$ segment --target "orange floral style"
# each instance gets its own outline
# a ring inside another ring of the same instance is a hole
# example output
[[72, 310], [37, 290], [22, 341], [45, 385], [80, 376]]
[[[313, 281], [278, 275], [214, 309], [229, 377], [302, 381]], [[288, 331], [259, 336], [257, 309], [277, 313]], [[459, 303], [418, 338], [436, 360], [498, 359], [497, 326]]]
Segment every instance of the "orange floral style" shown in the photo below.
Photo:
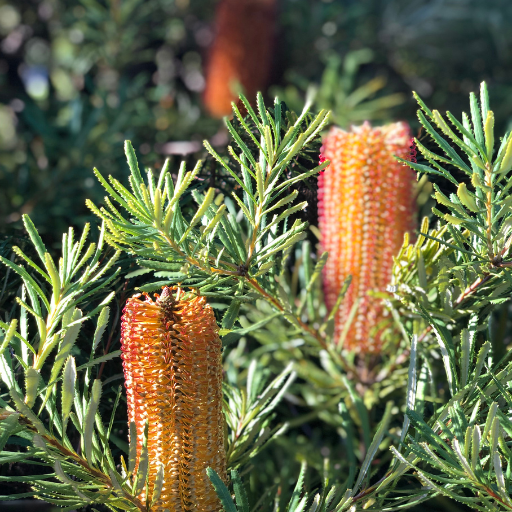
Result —
[[[205, 470], [210, 467], [226, 480], [226, 467], [224, 441], [224, 420], [222, 410], [222, 378], [221, 343], [214, 314], [204, 297], [196, 296], [183, 297], [182, 290], [165, 287], [161, 295], [155, 294], [155, 301], [147, 294], [137, 294], [128, 300], [123, 312], [121, 341], [128, 409], [128, 420], [135, 423], [137, 431], [137, 467], [140, 458], [144, 428], [148, 422], [149, 494], [151, 499], [158, 470], [163, 464], [164, 482], [159, 500], [151, 507], [151, 511], [188, 512], [216, 512], [222, 508]], [[147, 498], [144, 493], [139, 498], [144, 502]]]
[[212, 116], [219, 117], [231, 114], [231, 102], [238, 99], [233, 87], [237, 82], [243, 87], [245, 95], [249, 98], [254, 98], [257, 92], [265, 88], [267, 84], [271, 66], [276, 14], [276, 0], [221, 0], [217, 8], [215, 22], [216, 36], [209, 55], [206, 76], [206, 83], [203, 99], [205, 105]]
[[340, 343], [340, 337], [355, 302], [361, 300], [343, 343], [344, 348], [362, 354], [380, 352], [382, 344], [382, 330], [380, 325], [383, 315], [381, 300], [367, 295], [370, 290], [385, 291], [390, 281], [393, 258], [402, 246], [404, 234], [415, 229], [414, 174], [410, 168], [396, 161], [394, 156], [410, 159], [411, 132], [407, 124], [400, 122], [381, 127], [373, 127], [367, 122], [346, 132], [339, 128], [332, 128], [325, 140], [322, 149], [322, 158], [330, 160], [332, 164], [319, 176], [319, 225], [322, 236], [321, 245], [329, 254], [323, 277], [325, 298], [328, 309], [333, 307], [343, 284], [348, 275], [352, 275], [352, 282], [335, 318], [335, 340]]

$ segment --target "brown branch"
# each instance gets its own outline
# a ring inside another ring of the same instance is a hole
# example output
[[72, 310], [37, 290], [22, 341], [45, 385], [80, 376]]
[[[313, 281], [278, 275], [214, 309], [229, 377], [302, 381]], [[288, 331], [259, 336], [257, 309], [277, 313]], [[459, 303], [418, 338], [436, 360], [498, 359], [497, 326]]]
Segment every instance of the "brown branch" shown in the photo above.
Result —
[[[348, 363], [344, 357], [339, 353], [332, 350], [320, 333], [301, 320], [301, 319], [293, 315], [302, 329], [315, 339], [322, 348], [327, 351], [330, 355], [335, 357], [344, 369], [352, 372], [354, 377], [358, 379], [358, 373], [354, 367]], [[285, 309], [276, 298], [266, 292], [254, 278], [247, 278], [247, 282], [251, 286], [278, 310], [284, 313]]]
[[[205, 271], [222, 275], [228, 275], [243, 279], [265, 299], [272, 304], [275, 308], [284, 313], [284, 308], [277, 299], [263, 289], [255, 279], [246, 275], [247, 266], [241, 266], [237, 267], [232, 263], [224, 261], [218, 263], [237, 269], [233, 271], [211, 267], [210, 265], [205, 266], [200, 261], [185, 254], [164, 231], [160, 230], [160, 233], [166, 241], [178, 254], [186, 259], [188, 263]], [[332, 351], [320, 333], [305, 323], [298, 317], [294, 315], [296, 320], [303, 330], [315, 339], [321, 347], [329, 352], [331, 356], [334, 356], [345, 370], [353, 373], [354, 377], [358, 378], [358, 373], [354, 367], [338, 352]], [[258, 232], [255, 228], [254, 233]]]
[[485, 274], [484, 276], [479, 278], [466, 289], [459, 297], [456, 302], [454, 309], [455, 309], [470, 295], [477, 290], [477, 289], [488, 281], [489, 281], [492, 276], [489, 274]]
[[[39, 434], [46, 442], [57, 450], [66, 457], [71, 459], [84, 469], [84, 470], [97, 479], [104, 485], [110, 488], [115, 489], [110, 477], [101, 471], [91, 466], [86, 460], [76, 453], [63, 445], [55, 438], [47, 434]], [[147, 508], [139, 499], [123, 489], [123, 498], [135, 505], [141, 512], [148, 512]], [[21, 421], [20, 422], [24, 424], [34, 433], [38, 433], [36, 427], [32, 424], [28, 418], [20, 414], [19, 417]]]

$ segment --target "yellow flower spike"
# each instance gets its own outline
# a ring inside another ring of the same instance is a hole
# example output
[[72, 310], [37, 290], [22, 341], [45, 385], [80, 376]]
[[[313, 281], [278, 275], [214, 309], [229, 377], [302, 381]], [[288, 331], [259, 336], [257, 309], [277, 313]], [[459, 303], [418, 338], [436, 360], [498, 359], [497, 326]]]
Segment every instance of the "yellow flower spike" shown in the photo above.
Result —
[[[164, 478], [161, 493], [150, 512], [162, 512], [167, 509], [171, 512], [219, 512], [222, 507], [206, 474], [206, 468], [211, 467], [226, 481], [226, 467], [224, 443], [224, 420], [222, 410], [222, 378], [221, 343], [214, 314], [204, 297], [196, 296], [184, 298], [182, 290], [167, 288], [154, 300], [147, 294], [138, 294], [128, 300], [123, 312], [121, 341], [128, 409], [128, 420], [135, 423], [137, 430], [137, 466], [140, 455], [144, 425], [148, 422], [149, 496], [151, 500], [156, 480], [159, 476], [159, 468], [163, 464]], [[140, 497], [144, 502], [147, 498], [143, 492]]]
[[344, 342], [344, 348], [360, 353], [378, 353], [382, 347], [381, 332], [374, 332], [382, 318], [383, 310], [380, 298], [367, 296], [370, 290], [385, 291], [390, 281], [394, 255], [398, 254], [403, 243], [405, 233], [415, 229], [414, 174], [411, 169], [396, 161], [395, 156], [408, 159], [410, 155], [411, 136], [409, 128], [405, 123], [396, 123], [382, 127], [373, 128], [368, 122], [348, 132], [334, 127], [323, 142], [322, 158], [331, 160], [331, 164], [319, 177], [319, 223], [322, 249], [330, 253], [324, 272], [324, 290], [327, 307], [332, 309], [346, 276], [352, 275], [352, 283], [335, 317], [335, 343], [339, 339], [354, 304], [357, 300], [361, 301]]

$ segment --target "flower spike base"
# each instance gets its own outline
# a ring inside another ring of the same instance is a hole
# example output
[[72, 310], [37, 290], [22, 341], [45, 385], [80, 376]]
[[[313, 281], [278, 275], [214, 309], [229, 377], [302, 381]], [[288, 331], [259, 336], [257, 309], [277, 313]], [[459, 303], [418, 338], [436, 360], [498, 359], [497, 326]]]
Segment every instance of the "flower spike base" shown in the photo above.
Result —
[[[206, 474], [206, 468], [211, 466], [224, 480], [226, 476], [222, 403], [222, 376], [221, 343], [214, 314], [204, 297], [196, 296], [182, 297], [183, 293], [180, 289], [172, 289], [165, 287], [161, 295], [155, 294], [156, 300], [145, 294], [143, 299], [139, 293], [128, 300], [123, 313], [121, 343], [128, 407], [128, 420], [135, 423], [137, 430], [137, 466], [139, 461], [145, 424], [148, 423], [149, 497], [153, 492], [155, 479], [161, 464], [164, 470], [164, 481], [159, 500], [151, 507], [152, 511], [184, 512], [189, 511], [214, 512], [222, 508]], [[140, 499], [147, 500], [143, 494]]]

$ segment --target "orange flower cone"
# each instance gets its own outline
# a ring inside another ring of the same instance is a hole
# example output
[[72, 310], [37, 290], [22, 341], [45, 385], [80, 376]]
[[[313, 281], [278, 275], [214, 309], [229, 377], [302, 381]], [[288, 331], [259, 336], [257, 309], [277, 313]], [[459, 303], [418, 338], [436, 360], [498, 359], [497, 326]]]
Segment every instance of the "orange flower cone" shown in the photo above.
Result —
[[[152, 506], [151, 511], [184, 512], [188, 511], [213, 512], [223, 509], [206, 474], [206, 468], [211, 467], [225, 480], [226, 474], [222, 404], [222, 376], [221, 343], [214, 314], [204, 297], [180, 298], [180, 289], [174, 299], [171, 288], [164, 288], [162, 295], [155, 294], [156, 300], [152, 300], [147, 293], [143, 301], [138, 294], [128, 300], [123, 313], [121, 341], [128, 409], [128, 420], [135, 423], [137, 431], [137, 467], [139, 462], [145, 425], [148, 421], [149, 495], [151, 499], [157, 472], [162, 464], [164, 471], [164, 482], [159, 500]], [[140, 497], [144, 502], [147, 498], [143, 493]]]
[[335, 341], [341, 343], [340, 337], [355, 302], [361, 300], [343, 343], [344, 348], [363, 354], [380, 352], [382, 345], [382, 329], [378, 327], [383, 317], [383, 310], [380, 299], [367, 296], [368, 291], [373, 290], [384, 292], [390, 281], [393, 259], [402, 246], [405, 232], [413, 232], [415, 224], [414, 174], [410, 168], [396, 161], [394, 156], [408, 159], [410, 155], [411, 134], [408, 125], [402, 122], [373, 128], [368, 122], [347, 132], [339, 128], [332, 128], [325, 140], [322, 150], [322, 158], [331, 160], [331, 165], [319, 176], [319, 225], [322, 236], [321, 245], [329, 254], [323, 277], [325, 301], [329, 309], [334, 306], [343, 283], [348, 275], [352, 275], [352, 282], [335, 318]]
[[215, 22], [216, 36], [210, 52], [207, 66], [205, 91], [203, 97], [204, 104], [212, 116], [219, 117], [231, 114], [231, 102], [238, 99], [233, 87], [237, 82], [243, 87], [245, 95], [250, 99], [255, 97], [256, 93], [267, 86], [271, 66], [276, 14], [276, 0], [221, 0], [218, 5]]

